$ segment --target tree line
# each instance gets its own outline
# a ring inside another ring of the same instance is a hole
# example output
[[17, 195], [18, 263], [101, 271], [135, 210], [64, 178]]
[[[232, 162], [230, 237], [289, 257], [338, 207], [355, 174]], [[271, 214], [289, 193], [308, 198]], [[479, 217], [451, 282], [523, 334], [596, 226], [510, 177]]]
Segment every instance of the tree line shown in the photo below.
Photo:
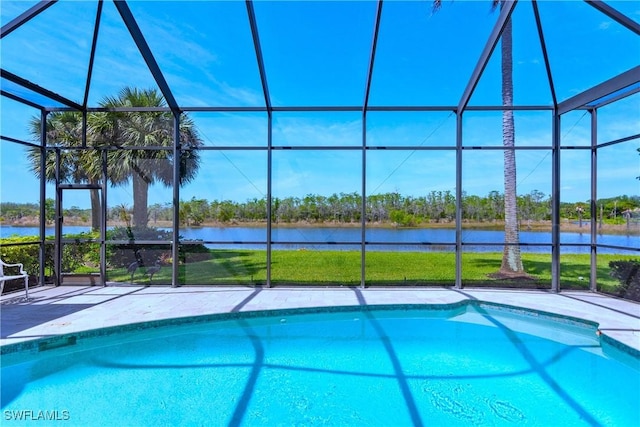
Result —
[[[415, 226], [427, 223], [449, 223], [455, 221], [456, 207], [455, 195], [449, 191], [433, 191], [425, 196], [404, 196], [396, 192], [371, 195], [367, 196], [366, 211], [366, 222], [391, 223], [402, 226]], [[355, 193], [335, 193], [329, 196], [310, 194], [303, 197], [273, 198], [272, 221], [280, 223], [355, 223], [361, 221], [362, 208], [360, 194]], [[208, 223], [230, 223], [267, 222], [267, 198], [255, 198], [240, 202], [229, 200], [212, 200], [194, 198], [180, 201], [179, 214], [181, 225], [198, 226]], [[463, 221], [480, 223], [504, 220], [504, 196], [495, 190], [484, 196], [462, 194], [462, 217]], [[551, 219], [551, 198], [540, 191], [534, 191], [517, 197], [519, 221], [547, 221]], [[601, 212], [607, 222], [624, 221], [625, 213], [640, 209], [640, 196], [624, 196], [600, 199], [596, 203], [598, 219]], [[6, 222], [16, 221], [26, 217], [39, 217], [39, 205], [35, 203], [23, 203], [1, 202], [0, 207], [2, 220]], [[561, 215], [563, 219], [578, 220], [591, 218], [590, 201], [574, 203], [561, 203]], [[169, 204], [155, 204], [148, 206], [149, 223], [170, 222], [173, 218], [173, 207]], [[108, 220], [127, 222], [131, 218], [132, 208], [122, 205], [108, 208]], [[91, 220], [91, 210], [74, 207], [64, 210], [64, 217], [87, 222]], [[47, 199], [45, 209], [47, 221], [53, 222], [53, 199]]]

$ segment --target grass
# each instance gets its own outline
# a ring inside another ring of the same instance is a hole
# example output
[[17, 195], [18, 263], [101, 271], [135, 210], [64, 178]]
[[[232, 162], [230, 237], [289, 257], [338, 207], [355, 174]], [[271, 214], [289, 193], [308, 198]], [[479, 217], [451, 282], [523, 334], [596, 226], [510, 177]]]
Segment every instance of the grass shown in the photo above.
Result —
[[[272, 285], [359, 285], [361, 276], [361, 255], [359, 251], [324, 251], [290, 250], [291, 251], [272, 251], [271, 275]], [[367, 285], [453, 285], [455, 281], [455, 254], [451, 252], [367, 252], [365, 260]], [[267, 273], [266, 250], [212, 250], [212, 259], [179, 266], [179, 284], [192, 285], [222, 284], [255, 285], [265, 284]], [[462, 255], [462, 283], [467, 286], [515, 287], [524, 288], [551, 288], [551, 254], [522, 253], [524, 267], [530, 278], [525, 279], [493, 279], [489, 275], [498, 271], [501, 263], [502, 252], [489, 253], [471, 252]], [[590, 273], [590, 254], [562, 254], [560, 262], [560, 282], [563, 289], [588, 289]], [[607, 292], [614, 292], [619, 285], [618, 281], [610, 276], [609, 262], [613, 260], [640, 258], [620, 255], [598, 254], [597, 275], [598, 289]], [[110, 269], [108, 273], [108, 280], [119, 281], [130, 281], [130, 275], [123, 269]], [[153, 284], [167, 284], [171, 282], [171, 268], [162, 269], [153, 279]], [[135, 283], [148, 284], [149, 280], [141, 268], [133, 279]]]

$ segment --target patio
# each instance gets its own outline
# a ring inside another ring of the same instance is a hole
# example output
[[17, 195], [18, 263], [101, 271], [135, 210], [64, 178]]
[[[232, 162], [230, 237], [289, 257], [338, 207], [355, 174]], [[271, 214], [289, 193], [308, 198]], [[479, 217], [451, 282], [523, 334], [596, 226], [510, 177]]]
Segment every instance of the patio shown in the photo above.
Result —
[[150, 287], [115, 285], [106, 287], [94, 286], [77, 286], [39, 287], [31, 290], [29, 300], [25, 301], [22, 293], [14, 293], [2, 296], [1, 345], [17, 343], [44, 337], [77, 332], [98, 328], [165, 319], [220, 313], [312, 307], [394, 304], [449, 304], [471, 299], [509, 305], [583, 319], [597, 322], [602, 333], [640, 351], [640, 306], [636, 303], [591, 292], [567, 291], [560, 293], [531, 290], [459, 289], [437, 288], [366, 289], [356, 288], [294, 288], [204, 287]]

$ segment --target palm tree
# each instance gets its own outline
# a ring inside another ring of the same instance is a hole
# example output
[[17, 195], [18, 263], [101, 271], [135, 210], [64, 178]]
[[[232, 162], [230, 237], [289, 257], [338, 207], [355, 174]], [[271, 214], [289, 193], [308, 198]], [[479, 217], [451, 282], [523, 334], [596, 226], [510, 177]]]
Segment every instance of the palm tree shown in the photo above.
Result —
[[[505, 218], [505, 246], [500, 270], [500, 274], [510, 276], [525, 274], [522, 262], [519, 241], [519, 229], [517, 215], [516, 168], [515, 147], [515, 128], [513, 110], [503, 110], [503, 144], [505, 148], [504, 153], [504, 184], [505, 190], [504, 194]], [[504, 28], [501, 38], [502, 82], [502, 96], [503, 106], [513, 106], [513, 60], [512, 37], [512, 22], [509, 18]], [[503, 6], [505, 0], [493, 0], [494, 10], [498, 5]]]
[[[98, 184], [101, 178], [100, 159], [99, 151], [89, 150], [74, 150], [73, 147], [80, 147], [82, 140], [82, 114], [70, 111], [49, 113], [46, 120], [47, 146], [61, 148], [60, 157], [60, 181], [64, 182]], [[90, 195], [92, 218], [92, 230], [100, 230], [100, 201], [98, 189], [90, 189]], [[44, 175], [48, 181], [54, 182], [56, 171], [56, 155], [54, 150], [47, 150]], [[40, 159], [41, 155], [41, 150], [37, 148], [31, 148], [27, 154], [31, 170], [39, 179], [42, 175]], [[41, 135], [41, 118], [33, 117], [28, 125], [33, 139], [39, 142]]]
[[[515, 126], [512, 110], [503, 110], [503, 119], [502, 123], [503, 131], [504, 161], [504, 203], [505, 225], [505, 243], [499, 276], [511, 277], [525, 275], [521, 257], [519, 242], [519, 229], [517, 217], [516, 168], [515, 149]], [[503, 106], [508, 107], [513, 106], [513, 60], [512, 37], [512, 22], [510, 18], [505, 25], [501, 38], [502, 80], [502, 98]], [[492, 0], [492, 10], [503, 6], [506, 0]], [[433, 0], [433, 10], [437, 11], [441, 6], [441, 0]]]
[[[131, 178], [133, 190], [133, 226], [146, 227], [148, 220], [148, 186], [158, 182], [170, 187], [173, 183], [173, 143], [174, 127], [173, 113], [153, 111], [151, 112], [110, 112], [93, 114], [89, 121], [89, 127], [93, 135], [101, 144], [118, 146], [118, 149], [109, 151], [108, 160], [108, 172], [111, 182], [116, 185], [126, 185]], [[197, 132], [193, 121], [184, 114], [180, 121], [180, 138], [181, 150], [179, 184], [182, 185], [192, 180], [196, 175], [200, 160], [197, 151], [191, 149], [202, 145], [202, 141]], [[106, 97], [99, 105], [107, 108], [130, 107], [166, 107], [166, 103], [160, 93], [154, 89], [141, 90], [134, 88], [124, 87], [116, 97]], [[136, 147], [167, 147], [167, 150], [144, 150]], [[128, 150], [127, 146], [136, 148]]]

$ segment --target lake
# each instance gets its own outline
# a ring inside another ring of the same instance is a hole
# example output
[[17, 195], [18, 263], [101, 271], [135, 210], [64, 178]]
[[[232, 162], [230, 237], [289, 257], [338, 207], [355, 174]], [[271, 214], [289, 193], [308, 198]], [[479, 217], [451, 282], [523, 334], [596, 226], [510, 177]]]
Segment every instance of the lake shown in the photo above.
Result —
[[[273, 249], [359, 249], [361, 238], [361, 229], [352, 227], [273, 227], [272, 231]], [[415, 229], [369, 228], [366, 232], [366, 241], [372, 245], [367, 247], [372, 250], [418, 250], [422, 251], [437, 250], [452, 250], [455, 243], [455, 229]], [[180, 229], [180, 234], [184, 240], [200, 240], [211, 243], [206, 245], [211, 248], [234, 248], [257, 249], [265, 247], [266, 235], [266, 228], [254, 227], [192, 227]], [[493, 244], [501, 244], [504, 239], [504, 231], [494, 230], [463, 229], [462, 238], [466, 250], [478, 252], [502, 250]], [[597, 244], [636, 248], [640, 248], [640, 235], [619, 235], [597, 234]], [[551, 235], [550, 231], [520, 231], [520, 242], [527, 245], [551, 245]], [[573, 232], [561, 232], [560, 238], [562, 244], [575, 245], [588, 245], [590, 241], [589, 227], [585, 226], [585, 233]], [[0, 237], [38, 235], [38, 227], [1, 226]], [[589, 247], [563, 246], [562, 253], [589, 253]], [[551, 252], [550, 246], [521, 246], [523, 252]], [[78, 226], [65, 226], [64, 232], [72, 234], [89, 231], [90, 227]], [[631, 255], [638, 255], [637, 251], [623, 251], [615, 249], [599, 248], [598, 253], [627, 253]], [[46, 235], [54, 235], [54, 228], [46, 228]], [[432, 246], [421, 246], [428, 243]]]

